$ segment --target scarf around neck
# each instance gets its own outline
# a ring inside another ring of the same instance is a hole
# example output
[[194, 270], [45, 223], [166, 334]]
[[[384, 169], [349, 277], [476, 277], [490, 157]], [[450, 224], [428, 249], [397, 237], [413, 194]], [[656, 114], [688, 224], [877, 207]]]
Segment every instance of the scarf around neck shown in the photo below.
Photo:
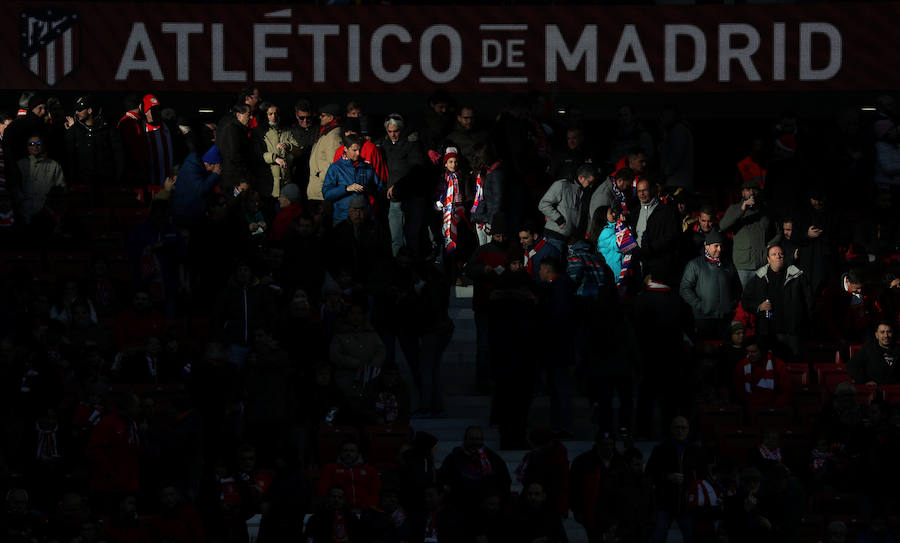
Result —
[[713, 258], [710, 254], [705, 244], [704, 247], [704, 255], [707, 261], [717, 267], [721, 267], [722, 265], [721, 261], [721, 257]]

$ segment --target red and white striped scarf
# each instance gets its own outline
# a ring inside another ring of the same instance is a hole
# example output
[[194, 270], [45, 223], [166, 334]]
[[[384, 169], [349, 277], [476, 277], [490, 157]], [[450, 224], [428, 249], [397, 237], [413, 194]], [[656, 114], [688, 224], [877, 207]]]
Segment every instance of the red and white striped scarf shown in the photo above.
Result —
[[482, 475], [489, 475], [493, 472], [493, 468], [489, 458], [486, 451], [486, 448], [482, 447], [473, 453], [471, 453], [479, 462]]
[[15, 223], [14, 212], [11, 210], [7, 212], [0, 212], [0, 228], [8, 228], [13, 227]]
[[389, 392], [381, 392], [376, 396], [375, 407], [376, 411], [387, 423], [391, 423], [397, 420], [399, 412], [399, 407], [396, 395]]
[[708, 481], [704, 479], [697, 479], [688, 490], [688, 502], [689, 506], [699, 508], [711, 508], [718, 507], [720, 503], [720, 499], [719, 494], [714, 486]]
[[58, 425], [55, 425], [51, 428], [44, 430], [39, 423], [36, 423], [37, 437], [37, 443], [36, 458], [56, 458], [61, 457], [58, 450], [57, 435]]
[[332, 542], [337, 543], [348, 542], [350, 541], [347, 528], [347, 523], [346, 518], [343, 512], [338, 510], [334, 512], [332, 536]]
[[459, 187], [458, 175], [454, 172], [445, 172], [446, 188], [444, 195], [443, 202], [442, 233], [444, 244], [444, 249], [447, 254], [452, 252], [457, 248], [458, 232], [457, 228], [460, 220], [465, 220], [465, 210], [460, 206], [453, 204], [458, 197]]
[[524, 256], [524, 268], [531, 277], [535, 277], [535, 273], [533, 259], [536, 255], [544, 246], [547, 243], [546, 238], [542, 238], [532, 245], [532, 248], [527, 251]]
[[[755, 385], [757, 388], [775, 391], [775, 380], [774, 361], [771, 353], [769, 353], [769, 357], [766, 362], [763, 375]], [[752, 393], [753, 386], [751, 382], [753, 366], [751, 362], [748, 360], [743, 366], [744, 384], [744, 391], [749, 394]]]
[[484, 176], [481, 171], [477, 173], [476, 179], [475, 196], [473, 204], [470, 210], [471, 214], [474, 215], [478, 207], [483, 199], [483, 192]]
[[782, 462], [782, 453], [780, 447], [777, 447], [774, 451], [769, 449], [763, 444], [761, 444], [758, 449], [760, 454], [763, 459], [770, 460], [778, 462]]

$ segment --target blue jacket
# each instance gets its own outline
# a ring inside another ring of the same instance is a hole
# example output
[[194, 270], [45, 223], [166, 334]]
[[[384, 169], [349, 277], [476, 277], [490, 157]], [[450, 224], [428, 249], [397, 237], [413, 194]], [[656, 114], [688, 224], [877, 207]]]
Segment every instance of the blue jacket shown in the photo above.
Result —
[[598, 237], [598, 242], [597, 250], [603, 256], [612, 272], [614, 280], [618, 278], [622, 267], [623, 256], [618, 250], [615, 233], [615, 223], [608, 223], [601, 232]]
[[364, 195], [374, 195], [381, 187], [381, 183], [370, 164], [361, 160], [354, 165], [349, 159], [341, 158], [328, 167], [322, 187], [322, 194], [323, 198], [333, 203], [333, 223], [337, 224], [347, 218], [350, 200], [356, 193], [347, 191], [347, 187], [355, 183], [362, 185], [365, 189]]
[[202, 217], [205, 211], [205, 199], [208, 193], [218, 184], [220, 176], [215, 173], [207, 171], [200, 157], [196, 152], [191, 152], [184, 160], [178, 174], [177, 182], [173, 189], [172, 200], [172, 215], [180, 219], [196, 219]]

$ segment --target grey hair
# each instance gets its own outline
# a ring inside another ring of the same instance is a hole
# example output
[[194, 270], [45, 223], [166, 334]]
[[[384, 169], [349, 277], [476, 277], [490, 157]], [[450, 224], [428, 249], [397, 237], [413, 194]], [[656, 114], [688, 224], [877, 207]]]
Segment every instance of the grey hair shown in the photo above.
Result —
[[404, 128], [405, 124], [403, 118], [400, 114], [396, 113], [391, 113], [386, 119], [384, 123], [384, 127], [386, 130], [390, 126], [395, 126], [401, 130]]

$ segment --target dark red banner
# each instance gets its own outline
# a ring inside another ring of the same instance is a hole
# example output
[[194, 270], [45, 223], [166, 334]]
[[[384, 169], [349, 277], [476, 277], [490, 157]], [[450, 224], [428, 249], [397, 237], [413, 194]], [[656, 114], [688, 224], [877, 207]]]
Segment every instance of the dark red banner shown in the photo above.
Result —
[[227, 91], [251, 83], [267, 90], [307, 92], [421, 92], [440, 86], [453, 91], [487, 92], [557, 87], [564, 92], [671, 92], [891, 89], [900, 87], [892, 43], [900, 13], [900, 3], [852, 3], [750, 6], [544, 7], [326, 7], [273, 5], [38, 3], [7, 2], [0, 26], [1, 89], [39, 88], [156, 91]]

